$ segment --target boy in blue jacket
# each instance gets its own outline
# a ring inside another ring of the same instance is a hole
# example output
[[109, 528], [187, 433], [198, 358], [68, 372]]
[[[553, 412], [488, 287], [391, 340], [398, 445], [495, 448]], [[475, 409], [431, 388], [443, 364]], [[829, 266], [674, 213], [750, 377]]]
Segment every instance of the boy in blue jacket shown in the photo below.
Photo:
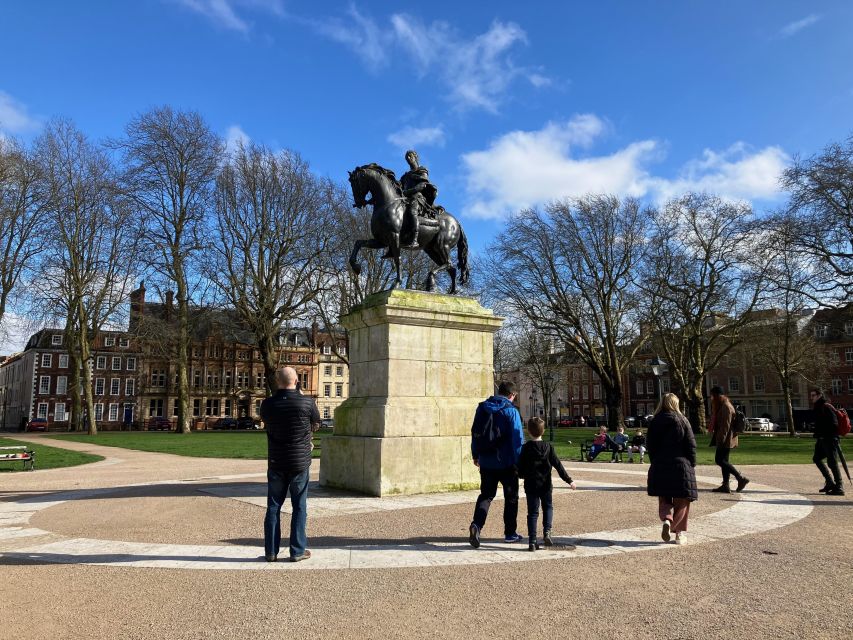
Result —
[[[469, 541], [473, 548], [480, 547], [480, 532], [485, 524], [491, 502], [496, 495], [498, 484], [502, 485], [504, 497], [504, 541], [512, 543], [519, 542], [524, 538], [516, 532], [519, 494], [519, 483], [516, 467], [524, 440], [523, 427], [519, 413], [513, 403], [516, 396], [515, 383], [507, 381], [500, 383], [498, 393], [478, 405], [472, 429], [472, 456], [474, 464], [479, 467], [481, 479], [480, 495], [477, 500], [472, 523], [469, 528]], [[490, 416], [498, 435], [497, 441], [487, 442], [475, 435]]]

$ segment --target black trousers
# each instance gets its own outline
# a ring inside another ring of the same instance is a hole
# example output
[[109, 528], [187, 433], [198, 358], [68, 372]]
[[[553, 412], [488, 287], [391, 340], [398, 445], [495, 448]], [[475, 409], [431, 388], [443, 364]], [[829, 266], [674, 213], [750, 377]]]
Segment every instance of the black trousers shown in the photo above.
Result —
[[739, 481], [741, 481], [742, 476], [734, 466], [729, 461], [729, 457], [731, 449], [725, 447], [717, 446], [715, 457], [715, 464], [721, 467], [723, 479], [723, 485], [728, 486], [730, 480], [730, 476], [734, 476]]
[[[821, 472], [825, 479], [827, 485], [843, 486], [837, 456], [838, 438], [820, 438], [816, 440], [813, 461]], [[829, 465], [823, 464], [825, 459]], [[831, 470], [832, 478], [830, 475]]]
[[502, 484], [504, 499], [504, 535], [508, 536], [516, 533], [519, 495], [519, 481], [514, 467], [503, 469], [480, 469], [481, 481], [480, 494], [477, 499], [473, 521], [481, 531], [484, 527], [491, 503], [497, 493], [498, 484]]

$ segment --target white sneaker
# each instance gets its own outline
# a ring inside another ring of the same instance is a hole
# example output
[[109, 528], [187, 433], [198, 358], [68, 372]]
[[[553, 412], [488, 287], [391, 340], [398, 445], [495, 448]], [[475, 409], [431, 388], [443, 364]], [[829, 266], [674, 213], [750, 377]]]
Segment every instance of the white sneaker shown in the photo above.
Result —
[[664, 520], [662, 527], [661, 536], [663, 541], [669, 542], [671, 538], [670, 534], [671, 524], [669, 520]]
[[679, 545], [683, 545], [687, 544], [687, 540], [686, 533], [684, 532], [677, 532], [676, 535], [675, 540], [675, 544]]

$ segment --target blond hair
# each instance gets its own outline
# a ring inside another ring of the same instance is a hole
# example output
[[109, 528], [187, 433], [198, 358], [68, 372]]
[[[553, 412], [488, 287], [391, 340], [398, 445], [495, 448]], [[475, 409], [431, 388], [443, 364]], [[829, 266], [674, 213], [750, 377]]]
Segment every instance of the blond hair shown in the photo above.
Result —
[[680, 402], [677, 395], [673, 393], [665, 393], [663, 396], [655, 412], [656, 415], [664, 411], [666, 412], [681, 413], [679, 408]]

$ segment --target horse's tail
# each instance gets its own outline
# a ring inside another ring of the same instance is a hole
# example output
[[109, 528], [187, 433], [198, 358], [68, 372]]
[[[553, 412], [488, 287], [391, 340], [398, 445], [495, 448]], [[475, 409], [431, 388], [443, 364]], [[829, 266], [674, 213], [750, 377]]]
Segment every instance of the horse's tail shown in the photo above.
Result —
[[468, 258], [468, 253], [469, 249], [467, 239], [464, 231], [460, 224], [460, 238], [457, 247], [458, 266], [460, 273], [459, 281], [461, 285], [465, 285], [468, 283], [470, 276], [470, 270]]

